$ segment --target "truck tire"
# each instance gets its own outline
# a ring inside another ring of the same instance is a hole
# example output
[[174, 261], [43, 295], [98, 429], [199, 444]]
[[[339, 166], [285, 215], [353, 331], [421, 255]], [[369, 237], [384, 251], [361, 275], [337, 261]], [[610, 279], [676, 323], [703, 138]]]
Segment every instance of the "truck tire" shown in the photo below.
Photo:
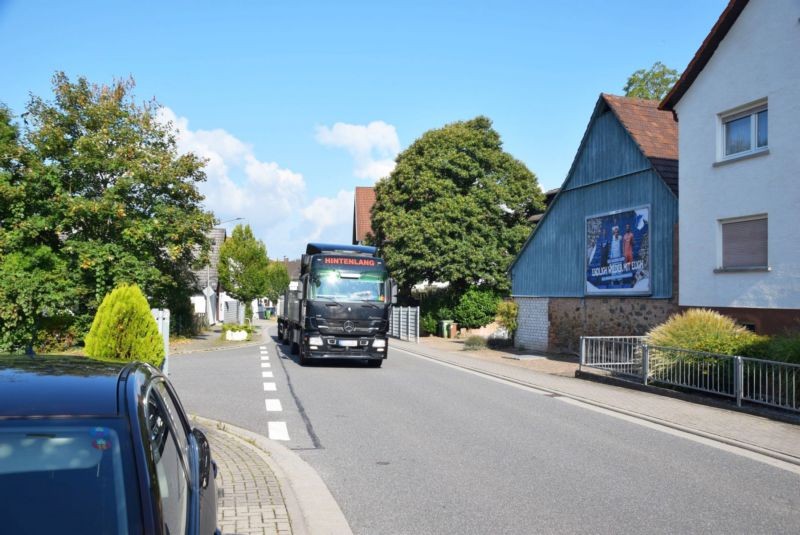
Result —
[[384, 359], [371, 359], [367, 361], [368, 368], [369, 367], [376, 368], [380, 368], [382, 365]]

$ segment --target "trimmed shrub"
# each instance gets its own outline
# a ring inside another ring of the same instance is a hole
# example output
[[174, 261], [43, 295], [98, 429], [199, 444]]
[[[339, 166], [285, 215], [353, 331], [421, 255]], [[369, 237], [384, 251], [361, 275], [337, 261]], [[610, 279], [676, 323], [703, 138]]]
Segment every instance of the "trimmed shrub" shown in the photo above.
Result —
[[227, 339], [226, 333], [230, 331], [237, 332], [246, 332], [247, 334], [246, 340], [250, 341], [255, 330], [251, 325], [245, 324], [240, 325], [238, 324], [224, 324], [222, 327], [222, 331], [221, 338], [226, 341]]
[[163, 340], [146, 299], [137, 285], [127, 285], [123, 284], [105, 296], [97, 312], [86, 340], [85, 354], [95, 358], [128, 361], [139, 361], [148, 363], [154, 366], [160, 366], [164, 358]]
[[438, 323], [432, 312], [427, 312], [429, 313], [422, 314], [420, 318], [420, 325], [421, 329], [424, 333], [431, 334], [436, 334], [437, 324]]
[[764, 342], [767, 338], [756, 334], [739, 325], [732, 319], [717, 312], [703, 309], [691, 309], [682, 313], [671, 316], [666, 322], [651, 330], [646, 336], [647, 344], [656, 346], [686, 349], [728, 355], [742, 355], [749, 347], [753, 347]]
[[785, 362], [795, 364], [800, 364], [800, 333], [796, 333], [767, 337], [760, 337], [760, 339], [746, 346], [742, 350], [742, 356]]
[[518, 305], [513, 301], [502, 301], [497, 306], [497, 315], [496, 320], [500, 326], [506, 329], [509, 334], [513, 334], [517, 330], [518, 324], [517, 318], [518, 314]]
[[478, 336], [470, 336], [465, 340], [463, 348], [468, 351], [473, 350], [477, 350], [481, 349], [486, 348], [487, 342], [485, 338]]
[[460, 297], [458, 303], [453, 310], [453, 318], [461, 328], [480, 328], [494, 321], [497, 312], [497, 308], [499, 300], [496, 294], [490, 290], [483, 290], [476, 287], [472, 287]]

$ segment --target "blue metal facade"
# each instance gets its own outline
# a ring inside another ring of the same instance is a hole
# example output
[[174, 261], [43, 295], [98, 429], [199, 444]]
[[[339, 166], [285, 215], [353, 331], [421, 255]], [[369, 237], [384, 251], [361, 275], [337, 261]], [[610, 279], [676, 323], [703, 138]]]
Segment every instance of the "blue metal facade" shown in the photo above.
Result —
[[650, 230], [652, 298], [671, 298], [673, 291], [673, 229], [678, 217], [678, 201], [676, 196], [667, 186], [610, 109], [599, 101], [572, 166], [561, 190], [521, 251], [511, 268], [512, 294], [516, 296], [557, 297], [585, 297], [585, 219], [602, 213], [650, 205]]

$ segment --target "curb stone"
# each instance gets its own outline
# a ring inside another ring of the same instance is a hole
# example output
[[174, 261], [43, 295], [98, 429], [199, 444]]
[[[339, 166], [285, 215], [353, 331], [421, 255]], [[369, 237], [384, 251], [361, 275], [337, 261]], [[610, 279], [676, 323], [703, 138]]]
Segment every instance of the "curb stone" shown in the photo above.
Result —
[[228, 423], [191, 414], [192, 419], [204, 426], [214, 427], [248, 443], [266, 454], [262, 457], [277, 477], [291, 522], [292, 533], [296, 535], [352, 535], [352, 531], [341, 509], [324, 482], [314, 469], [305, 461], [289, 449], [256, 433], [232, 425]]

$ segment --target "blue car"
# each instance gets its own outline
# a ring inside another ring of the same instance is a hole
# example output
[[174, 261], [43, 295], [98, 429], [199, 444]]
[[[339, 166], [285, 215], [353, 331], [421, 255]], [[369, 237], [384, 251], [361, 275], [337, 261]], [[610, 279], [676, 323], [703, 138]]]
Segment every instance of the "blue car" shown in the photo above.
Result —
[[192, 427], [171, 384], [155, 367], [140, 363], [107, 363], [79, 357], [0, 357], [0, 532], [20, 534], [219, 534], [216, 522], [216, 467], [205, 435]]

